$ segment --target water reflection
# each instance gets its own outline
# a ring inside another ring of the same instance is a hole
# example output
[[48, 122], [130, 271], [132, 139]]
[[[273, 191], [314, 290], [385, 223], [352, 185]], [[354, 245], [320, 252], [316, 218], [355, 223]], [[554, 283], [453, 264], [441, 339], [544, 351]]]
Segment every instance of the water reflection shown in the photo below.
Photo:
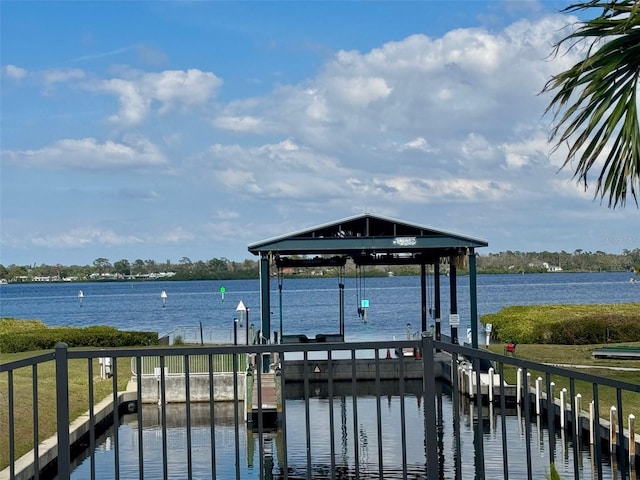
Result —
[[[311, 388], [311, 397], [294, 399], [291, 391], [286, 393], [286, 435], [282, 429], [260, 435], [235, 422], [233, 403], [215, 405], [213, 443], [209, 404], [191, 404], [190, 443], [187, 438], [185, 405], [166, 405], [166, 437], [168, 456], [163, 470], [162, 445], [163, 438], [162, 416], [157, 405], [144, 406], [140, 425], [137, 414], [123, 416], [116, 438], [112, 429], [102, 437], [94, 454], [96, 478], [114, 478], [115, 449], [118, 448], [119, 478], [138, 478], [141, 464], [146, 478], [183, 478], [187, 476], [187, 444], [191, 445], [190, 459], [192, 479], [211, 478], [214, 466], [217, 478], [259, 479], [283, 478], [286, 470], [288, 478], [354, 478], [357, 472], [358, 478], [425, 478], [426, 448], [429, 442], [436, 442], [441, 479], [502, 478], [506, 466], [510, 478], [526, 478], [529, 468], [533, 478], [544, 478], [549, 472], [550, 458], [554, 458], [556, 467], [562, 478], [574, 478], [574, 469], [577, 465], [580, 478], [597, 478], [594, 455], [582, 441], [578, 441], [575, 462], [572, 435], [558, 429], [552, 429], [551, 444], [545, 418], [528, 415], [519, 408], [501, 409], [492, 405], [480, 406], [465, 397], [459, 398], [444, 385], [436, 399], [437, 439], [425, 438], [423, 399], [408, 382], [404, 399], [396, 393], [357, 396], [341, 395], [340, 385], [331, 400], [323, 387]], [[91, 478], [90, 458], [86, 458], [73, 472], [72, 479]], [[602, 464], [603, 479], [619, 478], [615, 463]], [[140, 438], [142, 442], [143, 462], [138, 459]], [[239, 449], [240, 465], [236, 465], [235, 447]], [[503, 457], [503, 446], [507, 447], [507, 456]], [[530, 450], [530, 463], [525, 457]]]

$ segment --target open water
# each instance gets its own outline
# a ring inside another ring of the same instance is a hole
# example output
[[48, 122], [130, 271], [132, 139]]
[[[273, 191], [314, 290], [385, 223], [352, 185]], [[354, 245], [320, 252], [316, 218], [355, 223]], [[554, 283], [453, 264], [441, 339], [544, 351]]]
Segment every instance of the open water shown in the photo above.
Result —
[[[260, 328], [259, 280], [236, 280], [232, 281], [174, 281], [13, 284], [0, 286], [0, 316], [43, 320], [48, 326], [59, 325], [80, 326], [95, 325], [109, 325], [125, 330], [157, 331], [161, 336], [181, 327], [199, 329], [200, 322], [211, 337], [204, 340], [227, 342], [233, 339], [234, 318], [238, 317], [237, 306], [241, 300], [249, 310], [249, 322]], [[640, 282], [630, 283], [631, 273], [618, 272], [614, 273], [556, 273], [517, 275], [478, 275], [477, 280], [478, 314], [494, 313], [504, 306], [536, 304], [611, 303], [640, 302]], [[407, 322], [416, 330], [420, 327], [420, 277], [393, 277], [373, 277], [357, 284], [354, 278], [345, 279], [345, 335], [347, 341], [405, 338]], [[280, 315], [280, 298], [276, 279], [271, 280], [271, 331], [279, 331], [281, 320], [283, 334], [303, 334], [314, 336], [318, 333], [337, 333], [339, 329], [339, 280], [335, 278], [287, 279], [282, 284], [282, 321]], [[461, 333], [469, 327], [469, 276], [459, 276], [457, 292]], [[441, 280], [442, 332], [448, 334], [449, 278], [443, 276]], [[358, 316], [357, 309], [361, 299], [370, 300], [366, 323]], [[428, 277], [429, 308], [433, 308], [433, 278]], [[161, 297], [163, 290], [167, 294], [164, 304]], [[224, 299], [220, 291], [223, 286], [225, 290]], [[78, 297], [80, 290], [83, 294], [82, 301]]]

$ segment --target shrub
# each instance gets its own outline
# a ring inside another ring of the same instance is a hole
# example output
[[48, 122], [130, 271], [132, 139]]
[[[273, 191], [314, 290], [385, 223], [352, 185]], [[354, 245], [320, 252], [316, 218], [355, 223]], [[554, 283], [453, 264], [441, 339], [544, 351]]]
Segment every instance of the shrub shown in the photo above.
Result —
[[113, 327], [105, 326], [91, 326], [86, 328], [68, 327], [61, 327], [45, 328], [28, 331], [19, 331], [15, 333], [6, 333], [0, 334], [0, 352], [13, 353], [28, 351], [53, 349], [58, 342], [64, 342], [70, 347], [93, 347], [100, 348], [156, 345], [158, 341], [156, 332], [119, 331]]
[[604, 343], [608, 341], [615, 342], [623, 342], [640, 341], [640, 304], [597, 305], [555, 305], [533, 306], [512, 306], [501, 309], [498, 313], [483, 315], [481, 319], [483, 324], [492, 323], [492, 339], [503, 342], [554, 344], [571, 344], [575, 345]]
[[10, 318], [4, 317], [6, 318], [0, 318], [0, 334], [13, 333], [19, 332], [30, 331], [37, 329], [47, 329], [46, 325], [40, 320], [25, 320]]

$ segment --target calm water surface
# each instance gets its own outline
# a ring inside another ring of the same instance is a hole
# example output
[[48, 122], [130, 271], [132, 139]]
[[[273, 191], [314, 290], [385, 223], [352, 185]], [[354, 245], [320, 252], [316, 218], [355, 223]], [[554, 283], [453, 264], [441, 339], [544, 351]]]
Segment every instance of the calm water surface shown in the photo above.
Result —
[[[464, 398], [456, 411], [450, 397], [442, 394], [437, 401], [438, 437], [430, 440], [424, 438], [422, 401], [418, 395], [407, 395], [404, 400], [406, 433], [406, 478], [402, 468], [402, 453], [400, 432], [402, 399], [397, 396], [382, 396], [381, 401], [382, 437], [378, 438], [376, 419], [377, 397], [367, 396], [357, 398], [358, 424], [354, 432], [352, 397], [333, 397], [334, 438], [336, 478], [355, 478], [355, 454], [357, 449], [360, 478], [378, 478], [379, 443], [384, 463], [383, 479], [425, 478], [425, 441], [437, 441], [439, 458], [445, 479], [476, 479], [475, 462], [474, 431], [477, 427], [478, 411]], [[502, 420], [506, 422], [508, 445], [508, 465], [510, 478], [527, 478], [526, 453], [527, 432], [521, 412], [511, 410], [504, 417], [491, 407], [485, 407], [482, 422], [484, 453], [484, 478], [503, 478], [502, 435]], [[286, 467], [291, 480], [308, 478], [304, 400], [289, 399], [286, 404], [287, 414], [286, 440], [282, 430], [265, 435], [265, 451], [272, 453], [265, 461], [265, 478], [282, 478], [285, 466], [284, 445], [286, 441]], [[309, 402], [311, 439], [311, 472], [314, 479], [331, 479], [331, 438], [328, 426], [329, 398], [311, 398]], [[232, 406], [216, 406], [215, 448], [216, 452], [216, 479], [236, 478], [235, 455], [235, 431]], [[193, 404], [192, 409], [192, 468], [194, 479], [212, 479], [210, 425], [207, 405]], [[186, 478], [187, 448], [184, 405], [168, 406], [167, 444], [168, 448], [167, 477], [173, 479]], [[143, 428], [144, 478], [162, 478], [162, 435], [159, 407], [145, 405], [143, 413]], [[137, 415], [127, 415], [118, 429], [120, 478], [139, 478], [138, 452], [139, 447]], [[239, 479], [260, 479], [259, 436], [246, 430], [241, 422], [237, 433], [240, 452]], [[533, 478], [545, 478], [549, 470], [549, 451], [548, 430], [532, 415], [529, 433], [532, 454], [531, 465]], [[100, 440], [94, 457], [96, 478], [115, 478], [115, 450], [114, 433], [112, 428]], [[556, 431], [554, 450], [556, 466], [562, 478], [574, 478], [573, 443], [562, 433]], [[594, 478], [596, 468], [592, 463], [588, 444], [580, 443], [578, 447], [580, 478]], [[74, 470], [72, 478], [77, 480], [90, 478], [90, 459], [86, 458]], [[619, 479], [607, 455], [603, 455], [603, 479]]]
[[[213, 333], [215, 341], [230, 341], [238, 302], [242, 300], [250, 310], [250, 322], [259, 326], [259, 280], [169, 282], [165, 281], [92, 283], [10, 284], [0, 287], [0, 316], [39, 319], [50, 325], [111, 325], [124, 330], [147, 330], [165, 334], [179, 327], [197, 328], [200, 322]], [[512, 275], [479, 275], [477, 283], [478, 301], [478, 314], [493, 313], [508, 305], [585, 303], [623, 303], [640, 301], [640, 283], [629, 283], [630, 273], [567, 273]], [[367, 278], [363, 288], [357, 288], [355, 279], [345, 279], [345, 328], [347, 340], [378, 340], [405, 336], [407, 322], [418, 328], [420, 324], [420, 277]], [[333, 278], [284, 279], [282, 299], [282, 329], [285, 334], [302, 334], [333, 333], [339, 330], [339, 295], [338, 280]], [[458, 306], [462, 333], [469, 325], [469, 293], [468, 276], [458, 277]], [[280, 330], [280, 301], [276, 279], [271, 282], [271, 324], [274, 331]], [[448, 333], [449, 279], [443, 276], [441, 282], [442, 331]], [[357, 314], [358, 298], [366, 298], [371, 301], [366, 324]], [[428, 278], [429, 308], [433, 307], [433, 278]], [[168, 295], [164, 307], [160, 296], [163, 291]], [[219, 292], [223, 285], [226, 291], [224, 301]], [[81, 289], [84, 295], [81, 304], [77, 296]]]

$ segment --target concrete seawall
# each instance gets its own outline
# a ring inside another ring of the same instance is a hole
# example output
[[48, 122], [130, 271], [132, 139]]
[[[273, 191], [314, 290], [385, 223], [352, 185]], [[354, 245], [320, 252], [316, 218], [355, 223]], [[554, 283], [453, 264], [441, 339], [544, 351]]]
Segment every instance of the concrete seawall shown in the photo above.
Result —
[[[184, 375], [169, 374], [165, 376], [165, 403], [186, 403], [186, 384]], [[214, 397], [215, 401], [234, 401], [234, 378], [232, 373], [213, 373]], [[189, 374], [190, 402], [208, 402], [210, 393], [209, 382], [209, 374]], [[145, 375], [142, 377], [142, 403], [158, 403], [161, 399], [160, 377]], [[244, 401], [245, 394], [246, 374], [241, 372], [237, 375], [238, 395], [238, 400]], [[137, 387], [137, 378], [133, 377], [131, 383], [134, 389]]]

